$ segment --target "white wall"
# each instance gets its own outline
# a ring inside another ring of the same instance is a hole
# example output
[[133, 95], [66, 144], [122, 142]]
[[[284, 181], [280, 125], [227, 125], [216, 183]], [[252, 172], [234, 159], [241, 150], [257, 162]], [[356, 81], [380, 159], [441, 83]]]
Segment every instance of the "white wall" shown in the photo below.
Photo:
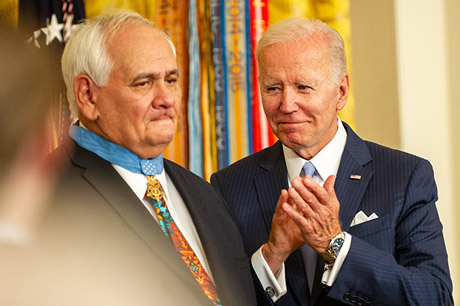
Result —
[[[453, 185], [453, 154], [450, 109], [448, 74], [447, 34], [446, 27], [445, 5], [444, 1], [436, 0], [395, 0], [398, 74], [400, 93], [399, 97], [401, 132], [401, 148], [405, 150], [427, 158], [432, 162], [439, 191], [438, 209], [444, 226], [444, 233], [449, 254], [455, 254], [455, 213]], [[450, 265], [452, 272], [456, 272], [458, 268], [455, 258], [450, 256]]]
[[353, 62], [354, 66], [354, 87], [356, 99], [356, 122], [358, 133], [365, 138], [407, 151], [426, 158], [433, 164], [439, 193], [438, 209], [444, 226], [444, 231], [449, 257], [449, 262], [454, 284], [454, 297], [456, 301], [460, 289], [457, 283], [460, 279], [459, 270], [460, 249], [456, 240], [459, 228], [457, 220], [459, 216], [458, 202], [460, 198], [460, 188], [456, 188], [460, 181], [460, 161], [457, 156], [460, 152], [460, 130], [454, 122], [460, 115], [458, 80], [460, 76], [459, 58], [460, 52], [460, 4], [458, 0], [350, 0], [351, 8]]

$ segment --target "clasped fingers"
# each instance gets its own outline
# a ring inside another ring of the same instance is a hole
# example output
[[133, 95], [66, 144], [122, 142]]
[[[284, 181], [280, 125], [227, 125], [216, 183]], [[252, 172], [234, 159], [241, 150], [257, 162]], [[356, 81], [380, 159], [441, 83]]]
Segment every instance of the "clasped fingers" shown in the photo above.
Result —
[[328, 244], [330, 240], [336, 233], [341, 231], [339, 219], [339, 211], [340, 205], [335, 193], [333, 186], [335, 177], [330, 176], [322, 187], [309, 176], [304, 179], [296, 178], [292, 181], [292, 187], [288, 190], [289, 196], [289, 205], [285, 204], [283, 208], [288, 215], [300, 228], [308, 244], [316, 250], [323, 250]]

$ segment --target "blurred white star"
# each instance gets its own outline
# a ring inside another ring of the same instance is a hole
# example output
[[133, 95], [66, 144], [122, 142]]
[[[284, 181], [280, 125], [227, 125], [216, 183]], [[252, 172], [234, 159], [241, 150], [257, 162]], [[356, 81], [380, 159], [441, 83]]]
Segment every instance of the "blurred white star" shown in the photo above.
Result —
[[64, 26], [65, 25], [57, 22], [57, 18], [55, 14], [54, 13], [51, 17], [51, 21], [49, 24], [47, 20], [47, 26], [46, 28], [42, 28], [41, 30], [46, 36], [46, 45], [49, 45], [55, 38], [60, 42], [62, 43], [62, 37], [61, 32]]
[[41, 34], [41, 30], [36, 30], [38, 31], [34, 31], [33, 36], [34, 37], [30, 37], [27, 41], [28, 44], [29, 42], [29, 44], [33, 42], [34, 45], [38, 48], [40, 48], [40, 43], [39, 45], [38, 39]]

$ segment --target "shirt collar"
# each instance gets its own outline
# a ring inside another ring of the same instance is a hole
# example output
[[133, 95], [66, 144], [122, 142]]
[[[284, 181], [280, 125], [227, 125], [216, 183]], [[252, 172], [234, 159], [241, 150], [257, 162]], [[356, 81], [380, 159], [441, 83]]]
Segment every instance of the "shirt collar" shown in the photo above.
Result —
[[162, 155], [153, 159], [140, 159], [138, 156], [127, 149], [109, 141], [101, 137], [87, 129], [73, 124], [70, 128], [70, 136], [82, 147], [94, 153], [113, 164], [118, 165], [134, 173], [142, 173], [146, 175], [153, 175], [160, 174], [163, 170], [164, 167]]
[[[312, 162], [316, 169], [318, 174], [313, 178], [322, 184], [330, 175], [336, 175], [339, 167], [340, 162], [344, 149], [346, 143], [347, 135], [346, 131], [339, 117], [337, 117], [337, 122], [338, 128], [334, 137], [324, 148], [308, 161]], [[295, 177], [299, 176], [301, 170], [306, 160], [297, 155], [294, 151], [283, 144], [283, 151], [288, 174], [288, 179], [290, 183]]]

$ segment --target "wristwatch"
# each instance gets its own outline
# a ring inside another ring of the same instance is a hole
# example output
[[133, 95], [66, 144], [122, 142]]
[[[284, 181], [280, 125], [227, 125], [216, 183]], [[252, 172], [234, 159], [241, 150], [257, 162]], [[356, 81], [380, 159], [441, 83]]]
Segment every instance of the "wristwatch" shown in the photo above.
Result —
[[337, 257], [344, 242], [345, 237], [345, 233], [341, 232], [336, 236], [332, 238], [328, 248], [326, 252], [320, 253], [319, 254], [327, 263], [332, 264], [334, 263]]

